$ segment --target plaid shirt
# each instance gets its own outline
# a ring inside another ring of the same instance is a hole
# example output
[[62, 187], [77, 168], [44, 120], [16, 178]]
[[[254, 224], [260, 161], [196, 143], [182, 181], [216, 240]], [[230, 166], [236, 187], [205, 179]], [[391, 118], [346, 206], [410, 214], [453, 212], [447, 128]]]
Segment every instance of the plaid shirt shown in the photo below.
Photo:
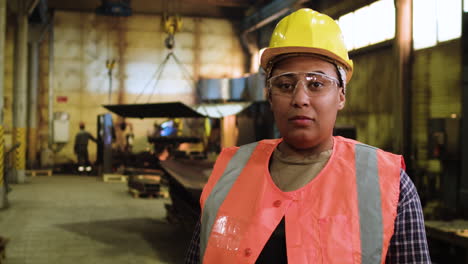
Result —
[[[427, 243], [423, 215], [419, 197], [415, 187], [413, 183], [406, 173], [402, 170], [400, 180], [400, 193], [397, 211], [397, 217], [395, 221], [395, 231], [390, 243], [386, 259], [386, 263], [391, 264], [395, 263], [402, 264], [422, 264], [431, 263]], [[200, 221], [195, 228], [192, 240], [187, 253], [185, 261], [186, 264], [196, 264], [200, 263], [199, 251], [200, 233]]]

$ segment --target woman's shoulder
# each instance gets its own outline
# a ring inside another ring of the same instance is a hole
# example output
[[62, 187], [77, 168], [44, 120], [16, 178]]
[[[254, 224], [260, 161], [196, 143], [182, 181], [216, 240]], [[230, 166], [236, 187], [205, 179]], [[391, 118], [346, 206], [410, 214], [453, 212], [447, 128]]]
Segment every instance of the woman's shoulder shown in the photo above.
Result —
[[396, 154], [386, 150], [382, 149], [378, 147], [367, 144], [353, 139], [346, 138], [339, 136], [335, 136], [335, 141], [342, 143], [340, 144], [351, 145], [357, 145], [368, 148], [391, 154], [396, 155]]
[[366, 144], [356, 140], [351, 139], [338, 136], [335, 137], [335, 142], [339, 142], [339, 144], [341, 144], [349, 146], [354, 146], [358, 145], [363, 148], [360, 150], [365, 149], [371, 152], [378, 153], [379, 156], [384, 158], [383, 160], [391, 163], [398, 164], [404, 170], [406, 167], [405, 162], [402, 155], [396, 154], [386, 150], [381, 149], [377, 147]]

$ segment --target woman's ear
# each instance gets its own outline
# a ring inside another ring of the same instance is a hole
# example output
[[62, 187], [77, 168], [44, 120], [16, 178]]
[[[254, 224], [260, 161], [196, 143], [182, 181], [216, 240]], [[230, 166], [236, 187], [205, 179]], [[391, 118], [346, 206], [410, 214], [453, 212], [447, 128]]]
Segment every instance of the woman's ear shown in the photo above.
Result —
[[339, 97], [338, 110], [342, 110], [345, 106], [346, 98], [344, 91], [344, 90], [342, 87], [339, 93]]

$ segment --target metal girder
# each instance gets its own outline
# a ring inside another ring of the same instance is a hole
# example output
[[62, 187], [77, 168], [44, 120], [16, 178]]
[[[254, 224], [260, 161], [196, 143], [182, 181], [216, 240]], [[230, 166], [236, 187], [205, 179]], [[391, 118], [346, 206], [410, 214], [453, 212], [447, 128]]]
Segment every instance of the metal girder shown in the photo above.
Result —
[[28, 15], [31, 15], [34, 10], [38, 4], [40, 0], [31, 0], [28, 5], [27, 11]]
[[463, 217], [468, 219], [468, 135], [468, 67], [468, 13], [463, 11], [462, 20], [462, 34], [461, 38], [462, 46], [462, 84], [462, 109], [461, 146], [462, 146], [461, 151], [461, 175], [460, 179], [459, 202], [460, 209]]
[[395, 122], [394, 126], [395, 130], [393, 142], [393, 151], [403, 154], [407, 164], [407, 168], [411, 170], [411, 103], [411, 68], [412, 46], [412, 28], [407, 26], [412, 22], [412, 0], [396, 0], [396, 30], [394, 50], [395, 54], [395, 63], [398, 67], [395, 72], [396, 88], [394, 92], [394, 99], [395, 105], [393, 113], [395, 118]]
[[251, 6], [253, 1], [249, 0], [181, 0], [181, 4], [197, 4], [210, 5], [224, 7], [247, 7]]
[[376, 1], [377, 0], [355, 0], [353, 1], [340, 1], [332, 5], [328, 5], [327, 6], [326, 1], [321, 1], [319, 2], [323, 4], [322, 5], [319, 11], [328, 15], [333, 18], [337, 19], [340, 16], [345, 14], [356, 10], [362, 7], [370, 4]]
[[[250, 32], [252, 32], [288, 14], [295, 8], [308, 1], [306, 0], [273, 0], [273, 1], [258, 10], [258, 11], [244, 19], [241, 24], [241, 32], [240, 36], [241, 42], [244, 48], [249, 54], [253, 58], [254, 53], [257, 51], [257, 44], [250, 41], [248, 36]], [[251, 61], [249, 68], [256, 67], [254, 63]], [[256, 70], [255, 68], [250, 70]]]
[[273, 0], [272, 2], [263, 7], [255, 13], [250, 16], [246, 17], [242, 22], [242, 28], [244, 32], [251, 32], [279, 18], [284, 15], [293, 10], [294, 6], [300, 5], [301, 4], [307, 2], [307, 0]]
[[[227, 0], [223, 1], [219, 0], [131, 0], [130, 6], [131, 6], [133, 14], [141, 14], [160, 15], [165, 12], [164, 6], [169, 3], [174, 7], [173, 11], [178, 13], [179, 15], [187, 17], [218, 18], [226, 18], [236, 20], [241, 20], [244, 16], [245, 9], [251, 6], [250, 1], [244, 0]], [[101, 0], [82, 0], [78, 1], [72, 0], [47, 0], [47, 2], [49, 9], [75, 11], [82, 12], [94, 12]], [[13, 2], [15, 0], [8, 0]]]

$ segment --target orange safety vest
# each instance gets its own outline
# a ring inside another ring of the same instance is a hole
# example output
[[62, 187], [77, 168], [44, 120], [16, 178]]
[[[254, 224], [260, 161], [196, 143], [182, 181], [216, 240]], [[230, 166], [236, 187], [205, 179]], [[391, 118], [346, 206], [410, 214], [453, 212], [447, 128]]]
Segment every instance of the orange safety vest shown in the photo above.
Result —
[[384, 263], [390, 241], [393, 234], [399, 196], [400, 171], [405, 168], [402, 157], [349, 139], [335, 136], [332, 155], [322, 171], [307, 185], [295, 191], [283, 192], [272, 181], [269, 171], [269, 161], [272, 153], [282, 139], [266, 140], [238, 147], [224, 149], [216, 162], [212, 174], [201, 195], [202, 223], [200, 237], [200, 257], [203, 263], [214, 264], [254, 263], [282, 218], [285, 217], [286, 243], [288, 263], [297, 264], [309, 263], [340, 264], [355, 263], [369, 264]]

